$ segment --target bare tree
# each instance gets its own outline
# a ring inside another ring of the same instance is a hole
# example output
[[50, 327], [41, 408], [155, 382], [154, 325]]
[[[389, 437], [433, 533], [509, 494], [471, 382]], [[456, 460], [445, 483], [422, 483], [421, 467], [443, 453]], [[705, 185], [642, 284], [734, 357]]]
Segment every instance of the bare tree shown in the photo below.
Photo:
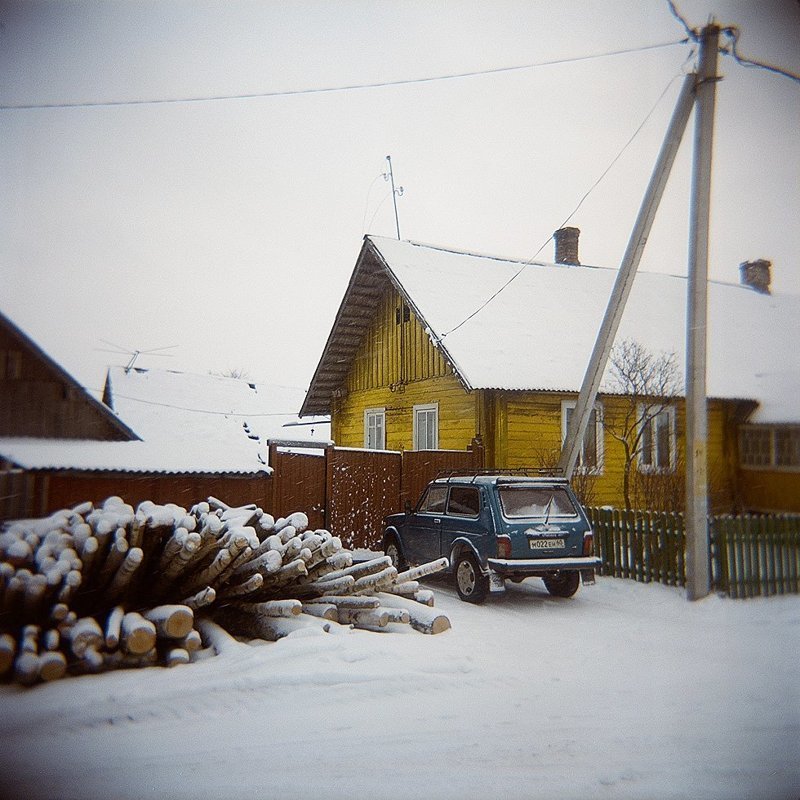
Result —
[[[631, 510], [634, 491], [646, 501], [663, 505], [668, 494], [671, 498], [675, 491], [668, 491], [664, 497], [664, 476], [670, 476], [667, 480], [673, 490], [677, 461], [673, 411], [669, 412], [682, 385], [674, 352], [655, 355], [635, 340], [624, 340], [613, 347], [610, 358], [611, 390], [623, 396], [624, 400], [620, 413], [604, 415], [603, 424], [606, 431], [622, 445], [624, 454], [623, 477], [623, 495], [626, 508]], [[634, 481], [636, 462], [650, 468], [643, 475], [643, 481]]]
[[[595, 505], [597, 496], [595, 483], [596, 479], [596, 472], [592, 469], [577, 467], [574, 472], [570, 481], [570, 485], [580, 503], [585, 507]], [[549, 450], [542, 448], [537, 448], [533, 454], [531, 464], [538, 469], [551, 470], [554, 475], [560, 474], [558, 470], [560, 455], [560, 449], [554, 448]]]

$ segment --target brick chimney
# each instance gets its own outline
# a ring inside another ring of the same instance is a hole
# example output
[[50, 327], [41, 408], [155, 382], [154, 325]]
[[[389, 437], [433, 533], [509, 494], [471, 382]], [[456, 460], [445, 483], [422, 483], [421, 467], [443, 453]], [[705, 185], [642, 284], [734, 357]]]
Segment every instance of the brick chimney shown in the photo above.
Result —
[[554, 233], [555, 247], [555, 263], [559, 264], [580, 265], [578, 254], [578, 245], [580, 230], [574, 227], [565, 227], [558, 230]]
[[770, 294], [771, 272], [771, 262], [763, 259], [740, 263], [740, 278], [742, 285], [746, 286], [764, 294]]

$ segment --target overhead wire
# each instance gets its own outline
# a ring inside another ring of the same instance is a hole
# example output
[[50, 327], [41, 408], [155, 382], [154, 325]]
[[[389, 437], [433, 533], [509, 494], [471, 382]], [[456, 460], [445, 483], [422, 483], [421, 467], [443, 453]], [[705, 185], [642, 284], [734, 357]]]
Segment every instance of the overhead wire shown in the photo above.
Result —
[[[681, 68], [681, 72], [672, 77], [644, 118], [621, 149], [581, 198], [574, 208], [557, 228], [563, 228], [574, 216], [591, 194], [608, 174], [639, 134], [651, 117], [674, 82], [683, 74], [683, 70], [688, 62], [693, 56], [695, 52], [691, 52]], [[552, 233], [541, 245], [535, 253], [522, 263], [518, 270], [488, 298], [471, 313], [456, 325], [437, 338], [439, 342], [460, 328], [478, 314], [506, 289], [537, 257], [553, 238]]]
[[[292, 417], [297, 416], [297, 411], [275, 412], [259, 412], [253, 413], [241, 411], [224, 411], [186, 407], [178, 405], [142, 399], [137, 397], [129, 396], [114, 392], [113, 397], [149, 405], [196, 413], [201, 413], [211, 415], [231, 416], [240, 417], [276, 417], [287, 416]], [[103, 391], [95, 388], [90, 391]]]
[[0, 110], [19, 110], [104, 107], [208, 102], [228, 100], [243, 100], [327, 93], [426, 83], [474, 77], [540, 68], [635, 53], [664, 48], [687, 43], [686, 39], [672, 41], [621, 49], [593, 54], [549, 60], [522, 65], [517, 65], [423, 77], [302, 89], [172, 98], [161, 98], [126, 100], [17, 104], [0, 104]]
[[[780, 67], [740, 55], [738, 51], [738, 41], [740, 34], [739, 28], [735, 26], [727, 26], [721, 29], [721, 33], [727, 36], [731, 43], [730, 53], [736, 62], [745, 67], [763, 69], [788, 78], [800, 83], [800, 75]], [[667, 0], [671, 14], [679, 21], [688, 39], [698, 43], [700, 37], [698, 31], [691, 28], [687, 21], [680, 13], [673, 0]], [[723, 49], [722, 52], [727, 55], [728, 51]]]
[[673, 0], [667, 0], [668, 5], [671, 13], [679, 22], [683, 27], [688, 39], [696, 42], [699, 41], [699, 37], [696, 31], [691, 28], [685, 18], [680, 13]]
[[745, 57], [739, 54], [738, 49], [738, 41], [740, 34], [739, 29], [735, 26], [728, 26], [720, 31], [727, 36], [731, 43], [731, 54], [735, 61], [742, 66], [750, 68], [759, 68], [788, 78], [796, 82], [800, 83], [800, 75], [785, 69], [759, 61]]

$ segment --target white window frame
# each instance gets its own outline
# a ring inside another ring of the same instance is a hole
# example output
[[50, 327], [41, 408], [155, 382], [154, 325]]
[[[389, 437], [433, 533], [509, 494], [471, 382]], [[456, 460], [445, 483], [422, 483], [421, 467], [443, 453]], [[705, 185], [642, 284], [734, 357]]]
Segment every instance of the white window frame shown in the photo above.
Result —
[[[413, 450], [439, 450], [439, 426], [438, 403], [432, 403], [430, 404], [421, 404], [413, 406]], [[425, 442], [426, 446], [420, 447], [419, 437], [421, 433], [420, 427], [418, 423], [418, 414], [423, 413], [428, 414], [433, 411], [434, 428], [433, 443], [432, 447], [427, 446], [428, 442]]]
[[[375, 450], [386, 450], [386, 415], [384, 406], [379, 408], [368, 408], [364, 410], [364, 448]], [[377, 434], [376, 441], [372, 447], [370, 444], [370, 432], [373, 426]], [[380, 425], [372, 425], [373, 421], [377, 422], [380, 419]]]
[[[604, 443], [603, 404], [598, 401], [594, 403], [595, 421], [595, 444], [597, 456], [597, 466], [589, 467], [585, 466], [584, 445], [584, 440], [581, 441], [581, 446], [575, 470], [580, 472], [595, 475], [603, 474], [604, 464]], [[568, 412], [575, 409], [577, 400], [561, 400], [561, 435], [562, 447], [566, 440], [568, 425]], [[590, 429], [587, 424], [587, 434]]]
[[[644, 445], [644, 433], [640, 439], [637, 458], [639, 472], [647, 474], [667, 474], [675, 471], [677, 460], [676, 418], [675, 405], [662, 405], [656, 415], [650, 416], [655, 404], [639, 404], [638, 408], [639, 424], [639, 432], [649, 421], [651, 436], [650, 448], [652, 453], [657, 454], [658, 442], [658, 432], [655, 423], [658, 417], [663, 413], [668, 414], [668, 435], [669, 465], [664, 467], [653, 464], [643, 463]], [[655, 461], [659, 461], [656, 456]]]

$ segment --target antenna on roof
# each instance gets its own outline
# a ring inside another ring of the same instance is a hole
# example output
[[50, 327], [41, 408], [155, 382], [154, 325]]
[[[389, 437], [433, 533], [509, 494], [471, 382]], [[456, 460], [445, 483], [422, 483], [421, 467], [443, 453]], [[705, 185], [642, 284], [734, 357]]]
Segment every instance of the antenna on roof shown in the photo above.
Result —
[[124, 367], [126, 374], [132, 369], [137, 359], [141, 355], [147, 355], [167, 357], [172, 357], [172, 354], [157, 352], [161, 350], [172, 349], [180, 345], [174, 345], [143, 350], [133, 350], [122, 347], [112, 342], [100, 338], [100, 341], [116, 349], [110, 350], [95, 348], [100, 352], [106, 352], [129, 356], [128, 362]]
[[391, 155], [387, 155], [386, 159], [388, 163], [388, 173], [384, 173], [384, 179], [391, 181], [393, 203], [396, 225], [397, 239], [401, 240], [400, 232], [398, 210], [396, 200], [398, 196], [402, 196], [404, 190], [402, 186], [395, 188], [391, 159]]

